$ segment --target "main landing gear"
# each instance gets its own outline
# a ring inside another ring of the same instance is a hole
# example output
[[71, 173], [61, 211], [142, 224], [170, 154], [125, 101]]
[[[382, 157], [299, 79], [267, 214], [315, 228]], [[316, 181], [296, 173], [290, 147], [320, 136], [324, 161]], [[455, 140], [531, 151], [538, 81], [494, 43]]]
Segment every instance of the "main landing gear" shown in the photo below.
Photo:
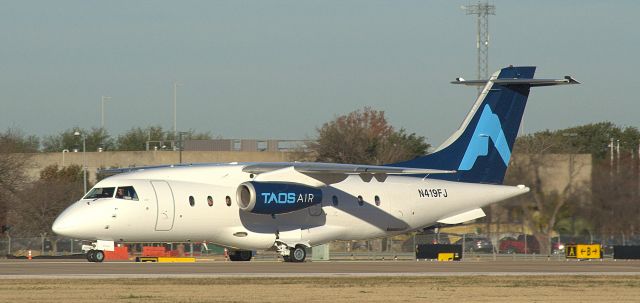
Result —
[[103, 262], [105, 258], [105, 254], [104, 251], [100, 250], [92, 250], [94, 249], [87, 251], [86, 256], [87, 260], [90, 262], [94, 262], [98, 263]]
[[228, 256], [230, 261], [250, 261], [253, 255], [252, 251], [242, 250], [234, 250], [236, 251], [231, 251]]

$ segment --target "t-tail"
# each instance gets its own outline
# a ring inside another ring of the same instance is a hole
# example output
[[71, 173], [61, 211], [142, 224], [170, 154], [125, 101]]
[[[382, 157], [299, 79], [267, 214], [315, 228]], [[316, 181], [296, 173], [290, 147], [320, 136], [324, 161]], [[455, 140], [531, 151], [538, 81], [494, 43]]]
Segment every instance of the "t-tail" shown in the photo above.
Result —
[[579, 84], [575, 80], [568, 76], [563, 79], [533, 79], [536, 67], [527, 66], [515, 67], [509, 66], [495, 73], [487, 80], [465, 80], [459, 77], [452, 83], [478, 86], [483, 84], [484, 88], [458, 130], [433, 153], [407, 161], [390, 165], [395, 166], [449, 170], [456, 170], [456, 173], [431, 175], [430, 178], [476, 183], [502, 184], [511, 155], [512, 150], [521, 122], [531, 87], [570, 84]]

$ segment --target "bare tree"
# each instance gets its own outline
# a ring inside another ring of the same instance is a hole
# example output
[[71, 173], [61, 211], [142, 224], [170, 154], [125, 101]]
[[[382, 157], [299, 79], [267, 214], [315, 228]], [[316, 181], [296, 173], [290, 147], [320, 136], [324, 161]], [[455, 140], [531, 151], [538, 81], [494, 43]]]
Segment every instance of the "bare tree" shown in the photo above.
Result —
[[619, 239], [616, 243], [627, 244], [630, 237], [637, 236], [640, 231], [640, 226], [638, 226], [638, 217], [640, 213], [640, 173], [639, 169], [640, 159], [635, 159], [627, 155], [611, 162], [609, 160], [599, 161], [593, 174], [593, 203], [589, 210], [588, 217], [593, 225], [596, 232], [604, 239]]
[[22, 236], [38, 236], [50, 239], [52, 243], [54, 251], [56, 250], [58, 237], [52, 232], [51, 227], [56, 217], [69, 205], [73, 202], [78, 200], [82, 195], [82, 171], [80, 166], [76, 165], [66, 166], [60, 170], [56, 164], [44, 168], [41, 172], [40, 179], [25, 186], [16, 194], [20, 202], [12, 206], [14, 216], [13, 219], [15, 233]]
[[28, 158], [30, 157], [30, 153], [36, 152], [39, 146], [39, 141], [33, 136], [26, 136], [21, 131], [14, 129], [8, 129], [0, 135], [0, 227], [6, 231], [10, 225], [7, 218], [11, 209], [10, 207], [18, 198], [17, 194], [26, 182], [25, 170]]
[[[584, 205], [589, 196], [588, 186], [583, 181], [585, 161], [577, 161], [575, 154], [558, 155], [548, 152], [555, 149], [558, 145], [565, 144], [561, 137], [548, 135], [527, 136], [529, 137], [517, 142], [516, 150], [510, 164], [507, 174], [505, 183], [514, 185], [519, 184], [527, 184], [531, 189], [530, 193], [516, 198], [510, 203], [519, 205], [522, 212], [524, 224], [530, 229], [540, 245], [540, 253], [551, 254], [550, 237], [560, 220], [571, 215], [567, 210], [571, 206]], [[590, 157], [586, 162], [590, 164]], [[562, 164], [566, 162], [566, 167]]]

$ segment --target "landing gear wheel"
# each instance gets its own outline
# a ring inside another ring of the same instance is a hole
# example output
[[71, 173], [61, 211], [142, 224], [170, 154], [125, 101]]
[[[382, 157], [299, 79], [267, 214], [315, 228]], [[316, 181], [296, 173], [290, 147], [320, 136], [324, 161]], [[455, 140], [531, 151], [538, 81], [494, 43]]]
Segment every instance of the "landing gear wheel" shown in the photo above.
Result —
[[283, 256], [284, 263], [285, 262], [291, 262], [291, 260], [290, 256]]
[[230, 254], [229, 255], [229, 260], [232, 261], [250, 261], [253, 255], [253, 252], [251, 251], [244, 250], [240, 250], [238, 251], [234, 251]]
[[89, 250], [88, 252], [87, 250], [86, 257], [89, 262], [96, 262], [95, 259], [95, 251], [93, 250]]
[[105, 255], [103, 251], [101, 250], [90, 250], [86, 253], [86, 257], [89, 262], [103, 262], [105, 258]]
[[306, 257], [306, 251], [303, 245], [297, 245], [295, 248], [291, 249], [290, 254], [289, 256], [292, 262], [304, 262]]
[[104, 251], [100, 250], [95, 250], [94, 253], [94, 262], [103, 262], [105, 258], [105, 256]]
[[252, 257], [252, 251], [239, 251], [240, 261], [250, 261]]

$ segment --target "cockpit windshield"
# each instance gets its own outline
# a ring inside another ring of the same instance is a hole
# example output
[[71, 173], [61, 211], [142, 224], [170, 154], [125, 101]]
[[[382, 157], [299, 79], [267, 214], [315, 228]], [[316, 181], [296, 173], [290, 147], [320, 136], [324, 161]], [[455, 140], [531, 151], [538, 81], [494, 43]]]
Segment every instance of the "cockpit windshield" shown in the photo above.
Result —
[[106, 198], [112, 198], [115, 190], [115, 187], [106, 187], [104, 188], [94, 188], [88, 193], [87, 193], [83, 199], [91, 199]]
[[117, 189], [115, 197], [119, 199], [132, 200], [138, 200], [138, 197], [136, 192], [133, 186], [121, 186]]

